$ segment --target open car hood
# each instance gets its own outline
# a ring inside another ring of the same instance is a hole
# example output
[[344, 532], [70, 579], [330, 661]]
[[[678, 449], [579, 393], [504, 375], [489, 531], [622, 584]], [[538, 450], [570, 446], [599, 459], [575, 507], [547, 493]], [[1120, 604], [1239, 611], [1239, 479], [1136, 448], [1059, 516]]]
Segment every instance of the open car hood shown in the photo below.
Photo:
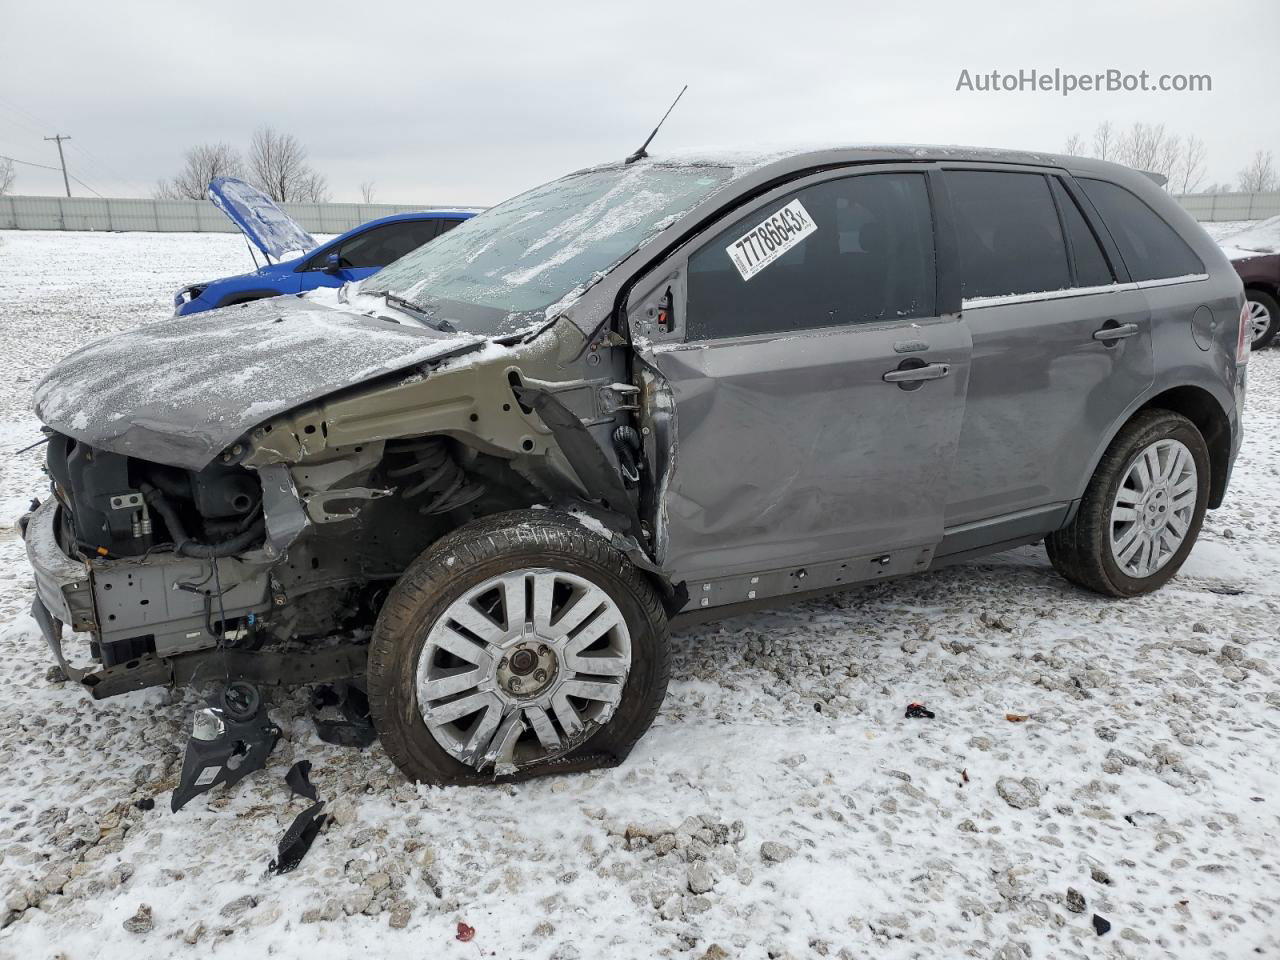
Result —
[[220, 177], [211, 181], [207, 190], [210, 200], [224, 212], [264, 254], [279, 262], [289, 252], [307, 253], [319, 246], [317, 241], [263, 192], [241, 180], [229, 177]]
[[201, 469], [253, 427], [292, 408], [384, 375], [479, 348], [487, 338], [469, 334], [451, 334], [334, 309], [296, 297], [271, 299], [156, 323], [97, 341], [71, 354], [49, 372], [35, 389], [35, 412], [47, 426], [96, 448], [189, 469]]

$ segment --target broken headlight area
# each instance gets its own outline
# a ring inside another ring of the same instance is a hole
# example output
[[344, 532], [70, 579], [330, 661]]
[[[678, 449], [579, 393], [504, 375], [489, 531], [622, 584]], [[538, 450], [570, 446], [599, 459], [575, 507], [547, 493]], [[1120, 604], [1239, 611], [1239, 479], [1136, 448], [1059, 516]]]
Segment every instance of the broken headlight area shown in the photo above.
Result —
[[64, 545], [71, 556], [78, 552], [107, 557], [136, 557], [167, 543], [179, 556], [208, 558], [238, 554], [261, 542], [263, 534], [262, 487], [256, 474], [240, 466], [219, 460], [199, 471], [174, 468], [92, 448], [61, 434], [53, 434], [47, 446], [47, 468], [62, 507]]
[[[38, 591], [50, 618], [46, 635], [60, 660], [62, 624], [89, 633], [90, 654], [105, 671], [84, 677], [97, 698], [156, 684], [241, 677], [267, 685], [330, 682], [359, 677], [364, 668], [342, 672], [344, 663], [356, 662], [390, 586], [429, 543], [473, 516], [527, 501], [534, 495], [512, 472], [441, 437], [409, 438], [326, 449], [322, 457], [250, 468], [241, 464], [238, 445], [200, 470], [183, 469], [97, 449], [55, 432], [49, 442], [47, 461], [58, 509], [31, 518], [64, 561], [83, 564], [68, 586], [48, 572], [49, 587]], [[46, 562], [28, 535], [28, 550], [39, 581]], [[350, 646], [349, 655], [328, 654], [334, 643]], [[221, 654], [230, 649], [242, 655], [227, 661]]]

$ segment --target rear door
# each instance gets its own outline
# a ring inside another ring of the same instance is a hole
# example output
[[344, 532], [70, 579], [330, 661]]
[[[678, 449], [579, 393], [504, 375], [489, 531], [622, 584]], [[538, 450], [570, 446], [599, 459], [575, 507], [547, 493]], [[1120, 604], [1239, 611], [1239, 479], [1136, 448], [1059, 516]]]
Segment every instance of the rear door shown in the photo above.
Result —
[[[1153, 380], [1150, 314], [1144, 293], [1128, 280], [1110, 242], [1067, 177], [1040, 169], [952, 168], [945, 173], [959, 255], [964, 322], [972, 337], [973, 354], [964, 422], [946, 505], [947, 553], [983, 542], [994, 542], [1052, 529], [1064, 519], [1072, 501], [1081, 495], [1098, 444]], [[978, 528], [974, 544], [964, 528]]]
[[939, 290], [929, 174], [920, 168], [876, 167], [860, 172], [832, 172], [781, 188], [709, 228], [692, 253], [656, 271], [664, 279], [633, 297], [627, 308], [638, 353], [649, 367], [642, 420], [649, 429], [661, 473], [650, 507], [661, 562], [677, 579], [691, 581], [692, 605], [716, 605], [924, 568], [943, 532], [943, 499], [963, 411], [969, 352], [968, 334], [955, 313], [959, 292]]

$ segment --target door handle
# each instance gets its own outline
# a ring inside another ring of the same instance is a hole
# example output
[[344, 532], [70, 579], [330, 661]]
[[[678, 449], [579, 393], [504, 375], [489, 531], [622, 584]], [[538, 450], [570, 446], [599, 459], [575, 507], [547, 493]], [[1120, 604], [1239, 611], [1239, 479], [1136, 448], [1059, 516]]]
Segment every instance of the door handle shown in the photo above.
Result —
[[950, 372], [950, 365], [945, 363], [934, 363], [925, 365], [894, 369], [883, 374], [882, 380], [889, 383], [897, 383], [935, 380], [948, 376]]
[[1139, 326], [1135, 323], [1116, 324], [1115, 321], [1109, 321], [1109, 325], [1105, 325], [1094, 332], [1092, 336], [1094, 340], [1106, 343], [1113, 342], [1137, 335], [1140, 331]]

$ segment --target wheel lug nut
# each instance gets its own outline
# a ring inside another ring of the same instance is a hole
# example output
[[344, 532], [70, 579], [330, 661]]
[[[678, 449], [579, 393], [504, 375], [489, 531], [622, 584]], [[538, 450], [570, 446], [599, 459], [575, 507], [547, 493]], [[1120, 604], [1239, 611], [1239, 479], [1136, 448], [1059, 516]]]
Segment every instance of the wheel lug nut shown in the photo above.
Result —
[[539, 656], [545, 656], [550, 652], [548, 647], [544, 644], [539, 646], [538, 651]]
[[515, 677], [511, 679], [509, 684], [509, 688], [514, 691], [518, 691], [521, 687], [521, 681], [519, 677]]
[[547, 677], [547, 674], [545, 670], [540, 669], [535, 672], [535, 680], [540, 683], [545, 681]]

